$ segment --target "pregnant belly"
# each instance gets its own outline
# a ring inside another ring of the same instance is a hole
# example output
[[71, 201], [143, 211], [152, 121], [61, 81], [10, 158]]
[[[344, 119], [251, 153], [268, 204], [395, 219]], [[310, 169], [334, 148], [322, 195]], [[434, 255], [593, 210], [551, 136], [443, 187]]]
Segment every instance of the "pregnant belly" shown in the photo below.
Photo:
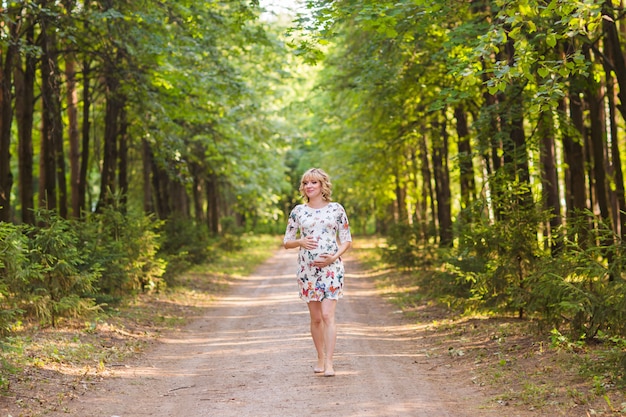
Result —
[[333, 255], [337, 251], [337, 247], [327, 246], [323, 246], [321, 245], [317, 247], [317, 248], [309, 250], [305, 250], [305, 255], [307, 259], [312, 260], [316, 259], [321, 255], [325, 254], [329, 255]]

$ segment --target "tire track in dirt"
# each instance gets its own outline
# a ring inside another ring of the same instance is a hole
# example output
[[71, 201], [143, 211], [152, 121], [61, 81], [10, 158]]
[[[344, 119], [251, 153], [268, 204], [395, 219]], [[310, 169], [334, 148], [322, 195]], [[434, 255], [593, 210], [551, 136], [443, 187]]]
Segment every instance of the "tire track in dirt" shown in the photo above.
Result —
[[430, 358], [420, 342], [424, 336], [415, 326], [400, 318], [376, 292], [370, 278], [348, 259], [345, 296], [337, 306], [338, 336], [335, 361], [336, 377], [329, 378], [313, 374], [315, 353], [308, 329], [309, 324], [306, 306], [297, 297], [297, 285], [295, 280], [296, 252], [281, 249], [252, 275], [236, 280], [226, 295], [215, 301], [205, 316], [180, 331], [164, 337], [138, 361], [114, 372], [115, 377], [104, 381], [69, 404], [64, 415], [103, 417], [168, 416], [176, 417], [217, 416], [232, 417], [253, 416], [327, 416], [390, 417], [394, 416], [449, 417], [502, 416], [495, 410], [485, 406], [485, 400], [469, 381], [470, 375], [458, 375], [441, 365], [441, 359]]

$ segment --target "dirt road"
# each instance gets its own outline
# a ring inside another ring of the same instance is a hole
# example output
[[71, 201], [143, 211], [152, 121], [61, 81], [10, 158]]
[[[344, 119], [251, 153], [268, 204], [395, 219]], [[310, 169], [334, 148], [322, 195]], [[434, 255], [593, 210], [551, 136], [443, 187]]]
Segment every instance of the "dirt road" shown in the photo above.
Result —
[[336, 377], [323, 377], [313, 373], [315, 354], [308, 330], [308, 314], [305, 304], [298, 299], [295, 278], [296, 252], [281, 250], [253, 274], [234, 283], [226, 296], [217, 300], [206, 316], [170, 336], [161, 339], [159, 344], [144, 355], [143, 359], [115, 372], [116, 377], [103, 382], [71, 402], [63, 415], [98, 417], [174, 416], [178, 417], [211, 416], [300, 416], [377, 416], [470, 417], [503, 416], [502, 411], [489, 404], [470, 381], [471, 375], [456, 375], [454, 369], [443, 366], [439, 357], [430, 357], [422, 342], [424, 334], [397, 314], [391, 306], [377, 294], [367, 274], [356, 271], [356, 266], [347, 260], [346, 294], [337, 307], [338, 337], [335, 362]]

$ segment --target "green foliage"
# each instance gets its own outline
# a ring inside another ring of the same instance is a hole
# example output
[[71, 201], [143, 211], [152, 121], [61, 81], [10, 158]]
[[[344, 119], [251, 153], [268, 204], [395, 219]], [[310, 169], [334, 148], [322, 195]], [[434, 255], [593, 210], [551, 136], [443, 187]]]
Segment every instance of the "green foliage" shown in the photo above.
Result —
[[[524, 187], [515, 187], [515, 183], [508, 186], [493, 189], [491, 206], [480, 200], [471, 205], [462, 217], [471, 221], [457, 223], [456, 232], [459, 241], [447, 260], [446, 271], [456, 277], [458, 283], [464, 286], [469, 286], [471, 294], [470, 305], [476, 309], [485, 308], [495, 312], [524, 314], [527, 302], [532, 297], [532, 290], [529, 286], [529, 278], [540, 260], [545, 254], [537, 242], [537, 225], [541, 224], [542, 214], [536, 207], [527, 205], [520, 197], [525, 193]], [[498, 219], [493, 218], [497, 213]]]
[[166, 266], [166, 261], [157, 256], [161, 244], [159, 230], [163, 223], [154, 220], [151, 216], [133, 213], [124, 213], [112, 207], [103, 209], [102, 213], [91, 214], [84, 222], [78, 224], [84, 248], [92, 264], [101, 266], [101, 273], [97, 286], [100, 294], [116, 296], [120, 297], [125, 294], [133, 294], [141, 291], [160, 290], [164, 284], [162, 279]]
[[[593, 379], [597, 394], [603, 394], [607, 386], [616, 386], [621, 389], [626, 388], [626, 341], [623, 337], [609, 336], [600, 330], [593, 342], [598, 346], [594, 350], [594, 354], [585, 354], [578, 373], [582, 375]], [[585, 352], [589, 341], [571, 339], [567, 336], [562, 334], [554, 328], [551, 333], [551, 339], [552, 347], [568, 351]]]
[[0, 222], [0, 334], [3, 334], [10, 330], [13, 323], [24, 311], [18, 307], [15, 299], [14, 294], [19, 294], [24, 286], [28, 281], [28, 269], [35, 266], [29, 265], [26, 249], [28, 244], [27, 238], [22, 232], [18, 226], [8, 223]]
[[92, 214], [83, 221], [66, 220], [59, 217], [52, 212], [42, 211], [38, 214], [39, 227], [0, 224], [0, 262], [2, 266], [0, 278], [0, 332], [8, 332], [23, 317], [35, 316], [44, 324], [55, 325], [59, 317], [80, 316], [99, 308], [101, 304], [114, 303], [123, 297], [137, 292], [162, 289], [164, 285], [162, 278], [167, 262], [157, 254], [160, 248], [159, 222], [155, 222], [150, 216], [127, 214], [108, 208], [100, 214]]
[[0, 262], [2, 266], [0, 278], [0, 333], [8, 333], [24, 318], [37, 317], [41, 323], [55, 325], [60, 317], [84, 315], [107, 304], [114, 304], [141, 291], [159, 291], [165, 289], [166, 283], [195, 265], [212, 262], [222, 253], [243, 250], [256, 239], [230, 233], [220, 238], [210, 238], [206, 226], [184, 220], [156, 221], [150, 216], [120, 212], [111, 207], [89, 215], [84, 221], [64, 220], [50, 212], [42, 211], [39, 216], [39, 226], [33, 227], [0, 223]]
[[211, 246], [212, 240], [206, 224], [199, 224], [194, 221], [175, 217], [168, 220], [163, 227], [164, 236], [162, 245], [158, 255], [167, 261], [167, 267], [163, 277], [166, 282], [170, 283], [179, 275], [183, 273], [193, 266], [214, 260], [216, 255], [214, 250]]
[[[565, 231], [562, 248], [554, 257], [545, 259], [534, 272], [530, 280], [533, 284], [533, 295], [527, 306], [537, 313], [550, 326], [560, 330], [563, 326], [572, 338], [592, 339], [600, 332], [617, 335], [626, 335], [626, 284], [621, 273], [624, 269], [623, 262], [623, 245], [606, 225], [593, 228], [589, 227], [596, 218], [590, 213], [580, 213], [577, 220], [572, 219]], [[611, 242], [604, 245], [598, 245], [597, 242]]]
[[238, 228], [236, 220], [233, 216], [225, 216], [220, 219], [220, 223], [222, 234], [226, 235], [233, 234], [240, 234], [244, 231]]
[[[0, 391], [4, 391], [10, 389], [10, 383], [9, 376], [16, 373], [19, 369], [9, 360], [3, 355], [0, 358]], [[19, 348], [15, 347], [11, 340], [0, 340], [0, 352], [9, 352], [18, 355], [22, 353]]]
[[420, 225], [416, 224], [411, 225], [407, 224], [394, 224], [390, 228], [387, 238], [387, 246], [382, 249], [384, 260], [404, 269], [411, 270], [418, 268], [428, 268], [432, 263], [436, 255], [432, 252], [436, 249], [435, 245], [429, 244], [422, 237]]
[[[437, 296], [451, 298], [450, 304], [463, 305], [467, 308], [493, 313], [527, 315], [537, 320], [544, 326], [575, 340], [591, 340], [599, 334], [622, 336], [626, 334], [626, 283], [622, 274], [624, 258], [622, 244], [608, 227], [589, 227], [597, 219], [590, 213], [581, 213], [576, 221], [572, 220], [569, 227], [555, 233], [559, 250], [552, 253], [536, 244], [537, 225], [543, 217], [540, 211], [530, 207], [512, 205], [497, 221], [485, 215], [488, 209], [477, 202], [464, 217], [473, 218], [472, 222], [457, 225], [458, 243], [447, 256], [445, 270], [437, 274]], [[494, 204], [502, 201], [502, 197], [493, 198]]]
[[100, 270], [97, 264], [89, 263], [78, 235], [71, 223], [60, 218], [52, 212], [40, 211], [39, 216], [39, 222], [44, 225], [33, 229], [29, 242], [28, 257], [31, 267], [28, 274], [28, 282], [26, 287], [22, 287], [21, 297], [25, 308], [32, 309], [42, 323], [55, 325], [58, 317], [70, 315], [75, 316], [80, 315], [93, 308], [95, 303], [88, 295], [94, 292], [94, 285], [100, 276]]
[[123, 12], [128, 33], [118, 33], [118, 42], [133, 52], [131, 62], [147, 72], [134, 74], [138, 79], [124, 79], [126, 89], [131, 96], [132, 108], [129, 112], [134, 136], [146, 138], [158, 165], [177, 181], [191, 183], [192, 176], [203, 182], [206, 176], [212, 176], [220, 183], [219, 198], [235, 212], [263, 216], [276, 211], [276, 203], [283, 188], [282, 175], [284, 135], [278, 133], [280, 125], [287, 125], [282, 117], [275, 116], [281, 106], [286, 106], [284, 95], [292, 88], [284, 80], [292, 77], [285, 67], [289, 57], [277, 29], [258, 22], [259, 4], [242, 0], [223, 2], [212, 0], [201, 2], [171, 2], [157, 6], [146, 2], [129, 4]]

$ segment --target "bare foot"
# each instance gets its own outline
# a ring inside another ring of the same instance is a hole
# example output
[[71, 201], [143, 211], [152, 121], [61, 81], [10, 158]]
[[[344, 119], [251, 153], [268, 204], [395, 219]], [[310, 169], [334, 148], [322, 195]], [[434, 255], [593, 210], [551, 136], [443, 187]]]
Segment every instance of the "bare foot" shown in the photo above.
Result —
[[314, 372], [317, 373], [323, 373], [325, 368], [324, 365], [324, 360], [323, 358], [319, 359], [318, 357], [317, 364], [314, 368]]
[[331, 377], [329, 376], [334, 376], [335, 374], [334, 368], [332, 362], [326, 362], [324, 366], [324, 376]]

